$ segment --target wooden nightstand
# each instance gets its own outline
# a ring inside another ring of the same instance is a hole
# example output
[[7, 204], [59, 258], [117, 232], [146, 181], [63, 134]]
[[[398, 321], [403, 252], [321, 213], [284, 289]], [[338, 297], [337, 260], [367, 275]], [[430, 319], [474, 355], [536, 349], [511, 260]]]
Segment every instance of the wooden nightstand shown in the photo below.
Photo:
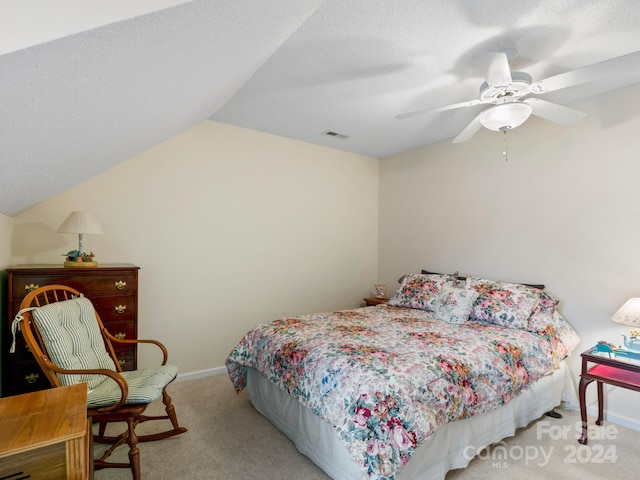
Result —
[[369, 298], [364, 298], [365, 305], [368, 306], [373, 306], [386, 303], [389, 301], [389, 298], [383, 297], [367, 297]]
[[[582, 370], [579, 385], [579, 398], [582, 426], [582, 434], [578, 442], [586, 446], [588, 440], [587, 413], [585, 396], [587, 387], [592, 381], [597, 381], [598, 412], [597, 425], [603, 425], [603, 387], [604, 383], [640, 392], [640, 363], [622, 360], [614, 357], [610, 358], [605, 354], [598, 354], [589, 349], [581, 354], [582, 360]], [[596, 364], [590, 367], [590, 363]]]
[[90, 420], [88, 422], [86, 406], [87, 388], [85, 383], [56, 388], [0, 399], [0, 424], [2, 424], [2, 434], [0, 438], [0, 478], [24, 478], [82, 480], [93, 477], [92, 472]]

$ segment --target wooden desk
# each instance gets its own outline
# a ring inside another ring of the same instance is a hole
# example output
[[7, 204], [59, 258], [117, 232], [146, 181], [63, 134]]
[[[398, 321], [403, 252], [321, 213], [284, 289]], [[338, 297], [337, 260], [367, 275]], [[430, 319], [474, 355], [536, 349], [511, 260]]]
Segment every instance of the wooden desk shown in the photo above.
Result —
[[[579, 385], [579, 397], [582, 426], [582, 434], [578, 442], [586, 446], [588, 439], [586, 400], [586, 388], [594, 379], [597, 383], [598, 411], [597, 425], [603, 425], [603, 387], [604, 383], [640, 392], [640, 363], [634, 363], [613, 357], [609, 358], [606, 354], [595, 354], [591, 349], [582, 353], [582, 368]], [[596, 364], [590, 368], [589, 364]]]
[[[86, 405], [87, 393], [86, 383], [71, 386], [49, 389], [0, 399], [0, 423], [2, 432], [0, 436], [0, 477], [44, 479], [63, 479], [84, 480], [90, 477], [89, 443], [90, 439]], [[14, 477], [19, 471], [24, 473]]]

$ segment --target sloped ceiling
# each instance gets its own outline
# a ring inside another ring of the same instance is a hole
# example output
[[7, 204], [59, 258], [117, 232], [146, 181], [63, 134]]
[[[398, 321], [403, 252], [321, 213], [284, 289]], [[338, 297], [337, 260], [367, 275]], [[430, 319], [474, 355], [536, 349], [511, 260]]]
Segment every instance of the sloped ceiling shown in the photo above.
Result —
[[[488, 71], [480, 59], [487, 51], [513, 51], [511, 69], [525, 71], [535, 80], [640, 50], [640, 11], [635, 0], [582, 0], [513, 2], [509, 0], [302, 0], [290, 1], [225, 0], [112, 2], [107, 0], [50, 2], [14, 2], [12, 8], [3, 7], [4, 38], [0, 37], [0, 212], [12, 216], [107, 169], [206, 119], [214, 120], [379, 158], [454, 137], [478, 114], [482, 107], [465, 108], [396, 121], [399, 113], [475, 99]], [[543, 98], [564, 104], [640, 81], [640, 73], [635, 73], [551, 93]], [[328, 130], [347, 135], [344, 139], [323, 135]]]

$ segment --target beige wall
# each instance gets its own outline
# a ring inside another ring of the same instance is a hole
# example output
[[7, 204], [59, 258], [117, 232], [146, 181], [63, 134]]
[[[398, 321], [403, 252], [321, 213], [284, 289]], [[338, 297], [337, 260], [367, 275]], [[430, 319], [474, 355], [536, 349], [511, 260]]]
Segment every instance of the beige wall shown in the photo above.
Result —
[[[95, 251], [98, 262], [131, 262], [140, 266], [140, 336], [161, 339], [170, 350], [170, 361], [178, 365], [184, 374], [223, 366], [227, 354], [246, 331], [259, 322], [300, 313], [356, 307], [371, 290], [377, 274], [378, 159], [357, 155], [208, 121], [196, 126], [102, 174], [17, 216], [12, 237], [13, 263], [62, 263], [62, 254], [77, 247], [77, 237], [54, 232], [71, 210], [87, 209], [100, 221], [105, 235], [85, 237], [85, 249]], [[142, 355], [142, 363], [152, 360]]]
[[[383, 159], [380, 168], [380, 200], [379, 281], [393, 285], [399, 276], [422, 268], [520, 282], [545, 283], [551, 293], [561, 300], [561, 311], [584, 339], [572, 361], [577, 377], [579, 353], [601, 339], [621, 343], [620, 333], [626, 331], [609, 321], [613, 313], [628, 297], [640, 295], [640, 188], [640, 160], [635, 140], [640, 129], [637, 105], [631, 106], [628, 99], [640, 96], [640, 87], [634, 87], [573, 105], [589, 114], [580, 124], [564, 127], [533, 117], [522, 127], [508, 133], [508, 161], [503, 160], [503, 134], [484, 130], [467, 143], [455, 145], [446, 142]], [[624, 421], [636, 423], [637, 394], [614, 388], [606, 402], [609, 413]]]

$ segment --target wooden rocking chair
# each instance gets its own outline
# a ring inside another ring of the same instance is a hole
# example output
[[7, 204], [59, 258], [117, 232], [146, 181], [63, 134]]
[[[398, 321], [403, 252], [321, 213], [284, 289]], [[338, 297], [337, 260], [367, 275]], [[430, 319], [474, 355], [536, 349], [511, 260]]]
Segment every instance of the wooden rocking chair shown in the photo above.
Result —
[[[91, 420], [99, 423], [98, 433], [94, 437], [94, 442], [111, 444], [110, 448], [99, 458], [94, 460], [94, 469], [113, 468], [130, 468], [134, 480], [140, 480], [140, 467], [138, 442], [158, 440], [186, 432], [186, 428], [180, 427], [170, 398], [165, 387], [176, 378], [177, 367], [166, 365], [168, 353], [164, 345], [154, 340], [120, 340], [107, 331], [90, 301], [75, 289], [60, 285], [49, 285], [34, 290], [24, 298], [14, 324], [18, 324], [27, 344], [53, 388], [83, 382], [88, 384], [87, 413]], [[162, 366], [123, 372], [112, 345], [124, 343], [154, 344], [161, 349], [163, 356]], [[173, 428], [164, 432], [138, 436], [135, 431], [137, 425], [147, 420], [169, 419]], [[129, 447], [129, 463], [114, 463], [106, 460], [116, 448], [126, 442]], [[165, 406], [166, 416], [143, 416], [148, 404], [161, 397]], [[106, 424], [112, 422], [125, 422], [128, 428], [117, 437], [105, 437]]]

